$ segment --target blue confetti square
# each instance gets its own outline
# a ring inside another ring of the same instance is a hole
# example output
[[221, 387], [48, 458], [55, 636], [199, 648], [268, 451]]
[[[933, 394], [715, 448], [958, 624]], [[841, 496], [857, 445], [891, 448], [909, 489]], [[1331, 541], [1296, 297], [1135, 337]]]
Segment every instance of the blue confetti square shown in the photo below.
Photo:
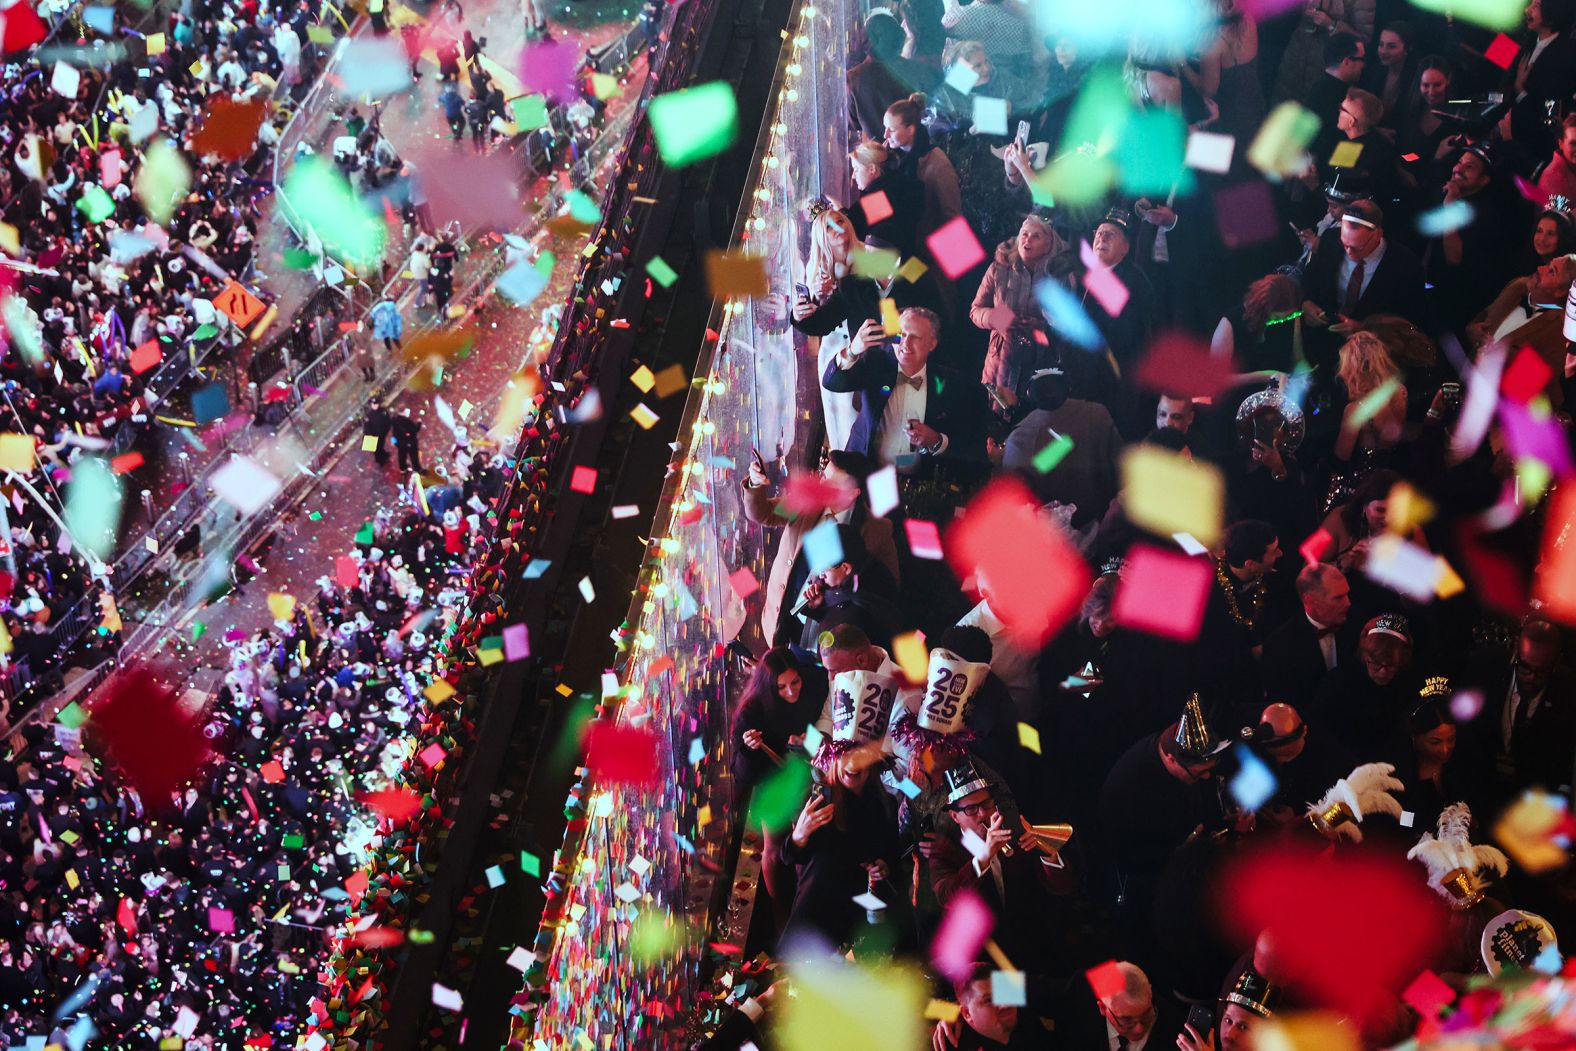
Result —
[[806, 534], [803, 544], [811, 573], [820, 573], [843, 561], [844, 553], [835, 520], [827, 519]]
[[1268, 766], [1243, 744], [1236, 746], [1239, 769], [1229, 784], [1229, 789], [1233, 797], [1242, 808], [1254, 813], [1274, 795], [1278, 782]]

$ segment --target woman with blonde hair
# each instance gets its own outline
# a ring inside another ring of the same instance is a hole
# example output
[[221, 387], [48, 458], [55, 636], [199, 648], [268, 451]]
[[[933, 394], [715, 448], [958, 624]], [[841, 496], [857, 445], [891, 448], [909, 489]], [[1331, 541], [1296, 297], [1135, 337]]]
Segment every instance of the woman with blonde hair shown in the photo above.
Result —
[[[797, 292], [792, 310], [794, 324], [807, 334], [811, 347], [817, 354], [817, 377], [823, 373], [829, 361], [847, 347], [851, 339], [851, 329], [861, 323], [863, 317], [853, 317], [832, 302], [842, 281], [853, 276], [852, 254], [866, 248], [856, 233], [852, 221], [827, 198], [817, 198], [808, 205], [806, 212], [811, 224], [809, 256], [805, 266], [804, 287]], [[857, 414], [855, 395], [830, 392], [820, 386], [828, 448], [842, 450]]]
[[1337, 380], [1346, 397], [1341, 426], [1335, 441], [1335, 458], [1322, 510], [1326, 511], [1349, 498], [1363, 478], [1382, 465], [1401, 437], [1407, 410], [1407, 393], [1399, 367], [1386, 344], [1372, 332], [1360, 331], [1352, 334], [1340, 348]]

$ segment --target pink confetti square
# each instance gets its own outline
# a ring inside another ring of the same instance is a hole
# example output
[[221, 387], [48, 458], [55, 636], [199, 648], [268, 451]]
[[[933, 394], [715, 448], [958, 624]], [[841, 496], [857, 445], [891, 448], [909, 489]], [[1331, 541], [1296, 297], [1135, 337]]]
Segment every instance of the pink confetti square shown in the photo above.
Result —
[[1190, 641], [1198, 635], [1213, 576], [1213, 563], [1207, 559], [1169, 552], [1149, 545], [1135, 545], [1129, 553], [1121, 574], [1113, 605], [1113, 617], [1117, 623], [1141, 631], [1181, 641]]
[[936, 523], [927, 520], [915, 519], [907, 519], [904, 524], [910, 548], [915, 557], [932, 560], [942, 559], [944, 554], [938, 529]]
[[527, 625], [523, 623], [517, 623], [505, 627], [502, 632], [503, 649], [506, 660], [513, 661], [529, 657], [530, 653], [529, 634]]
[[894, 211], [885, 192], [879, 190], [865, 195], [858, 201], [867, 221], [870, 225], [875, 225], [892, 216]]
[[1503, 33], [1499, 33], [1484, 53], [1484, 57], [1496, 66], [1502, 69], [1508, 69], [1515, 61], [1520, 49], [1520, 45], [1510, 37]]
[[927, 238], [926, 243], [947, 278], [956, 279], [985, 260], [985, 253], [972, 229], [961, 215], [941, 226]]
[[439, 743], [433, 742], [419, 752], [418, 757], [427, 768], [434, 768], [446, 758], [447, 754]]
[[737, 595], [741, 600], [746, 599], [758, 590], [760, 586], [755, 574], [747, 568], [741, 567], [730, 575], [729, 580], [730, 584]]
[[1088, 241], [1081, 241], [1080, 246], [1080, 257], [1086, 268], [1084, 279], [1085, 286], [1111, 317], [1118, 317], [1131, 295], [1124, 285], [1097, 257]]
[[1222, 189], [1215, 196], [1216, 221], [1225, 248], [1239, 248], [1259, 244], [1273, 237], [1279, 225], [1274, 199], [1269, 186], [1262, 180], [1242, 182]]
[[234, 932], [234, 920], [233, 915], [229, 910], [210, 906], [208, 910], [208, 924], [211, 931], [221, 934], [230, 934]]
[[1402, 994], [1403, 1000], [1425, 1018], [1433, 1018], [1440, 1009], [1452, 1003], [1456, 997], [1455, 991], [1431, 969], [1425, 969], [1410, 984]]
[[982, 946], [989, 937], [993, 926], [993, 918], [989, 908], [976, 893], [965, 889], [953, 897], [931, 945], [931, 959], [941, 973], [954, 980], [958, 980], [967, 975]]
[[598, 474], [598, 469], [581, 465], [577, 465], [573, 470], [569, 486], [571, 491], [588, 494], [594, 492]]
[[1299, 548], [1299, 552], [1308, 564], [1312, 565], [1322, 561], [1324, 555], [1333, 542], [1333, 537], [1328, 531], [1321, 527], [1306, 539]]

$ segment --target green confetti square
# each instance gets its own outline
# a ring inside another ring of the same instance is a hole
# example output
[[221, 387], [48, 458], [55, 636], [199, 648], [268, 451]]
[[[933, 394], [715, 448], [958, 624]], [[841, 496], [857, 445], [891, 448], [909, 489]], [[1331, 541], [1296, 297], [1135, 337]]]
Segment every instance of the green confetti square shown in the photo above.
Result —
[[647, 112], [661, 154], [665, 162], [674, 167], [681, 167], [716, 155], [729, 148], [735, 141], [738, 131], [737, 103], [731, 85], [721, 80], [658, 96], [650, 102]]
[[58, 723], [70, 729], [75, 730], [85, 723], [88, 717], [86, 712], [73, 700], [60, 709], [56, 717]]
[[647, 272], [658, 284], [665, 288], [671, 287], [677, 279], [678, 275], [660, 256], [654, 256], [646, 265]]

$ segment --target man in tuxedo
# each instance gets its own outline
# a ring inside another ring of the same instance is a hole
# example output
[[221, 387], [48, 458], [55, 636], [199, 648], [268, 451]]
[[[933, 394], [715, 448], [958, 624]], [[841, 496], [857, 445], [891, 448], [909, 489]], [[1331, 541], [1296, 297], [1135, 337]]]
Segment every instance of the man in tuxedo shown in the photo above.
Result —
[[828, 391], [861, 394], [859, 413], [849, 435], [847, 450], [865, 454], [878, 466], [895, 463], [900, 456], [918, 455], [921, 459], [983, 469], [985, 465], [984, 432], [985, 416], [984, 391], [980, 384], [927, 365], [938, 343], [939, 319], [932, 310], [912, 306], [900, 314], [901, 332], [895, 346], [888, 343], [879, 322], [865, 322], [847, 348], [828, 363], [821, 382]]
[[1423, 307], [1423, 267], [1411, 251], [1385, 236], [1385, 217], [1379, 206], [1371, 200], [1356, 200], [1347, 205], [1338, 229], [1324, 233], [1304, 276], [1305, 314], [1315, 325], [1327, 325], [1343, 336], [1373, 314], [1398, 314], [1417, 324], [1424, 324]]
[[1170, 996], [1157, 1004], [1149, 978], [1139, 966], [1129, 961], [1119, 961], [1112, 965], [1124, 981], [1120, 988], [1095, 1000], [1087, 991], [1082, 996], [1082, 1011], [1069, 1022], [1065, 1040], [1060, 1046], [1072, 1051], [1171, 1051], [1181, 1028], [1181, 1004]]
[[1071, 925], [1070, 912], [1078, 880], [1060, 857], [1036, 851], [1027, 833], [1009, 823], [999, 809], [989, 783], [971, 760], [965, 759], [944, 772], [946, 808], [955, 822], [942, 849], [929, 849], [932, 889], [943, 908], [965, 889], [977, 893], [994, 914], [993, 938], [1005, 954], [1024, 972], [1048, 977], [1054, 972], [1066, 972], [1070, 965], [1065, 949]]
[[1511, 664], [1507, 667], [1502, 654], [1486, 654], [1470, 663], [1466, 683], [1482, 692], [1483, 709], [1467, 727], [1471, 736], [1466, 743], [1480, 774], [1504, 801], [1533, 784], [1554, 792], [1571, 783], [1573, 762], [1576, 758], [1576, 674], [1561, 664], [1559, 630], [1547, 620], [1533, 615], [1522, 625]]
[[1564, 305], [1572, 283], [1576, 278], [1576, 255], [1561, 255], [1540, 266], [1528, 277], [1513, 279], [1492, 303], [1469, 324], [1467, 331], [1475, 348], [1480, 349], [1489, 343], [1502, 340], [1511, 348], [1532, 347], [1552, 370], [1543, 391], [1555, 408], [1566, 402], [1564, 388], [1570, 377], [1567, 373], [1567, 342], [1563, 336]]
[[1320, 682], [1339, 662], [1338, 632], [1346, 624], [1351, 607], [1350, 586], [1341, 570], [1332, 564], [1320, 562], [1303, 567], [1296, 579], [1296, 590], [1302, 605], [1302, 613], [1271, 633], [1264, 644], [1261, 668], [1267, 696], [1274, 700], [1287, 702], [1300, 712], [1307, 712]]

